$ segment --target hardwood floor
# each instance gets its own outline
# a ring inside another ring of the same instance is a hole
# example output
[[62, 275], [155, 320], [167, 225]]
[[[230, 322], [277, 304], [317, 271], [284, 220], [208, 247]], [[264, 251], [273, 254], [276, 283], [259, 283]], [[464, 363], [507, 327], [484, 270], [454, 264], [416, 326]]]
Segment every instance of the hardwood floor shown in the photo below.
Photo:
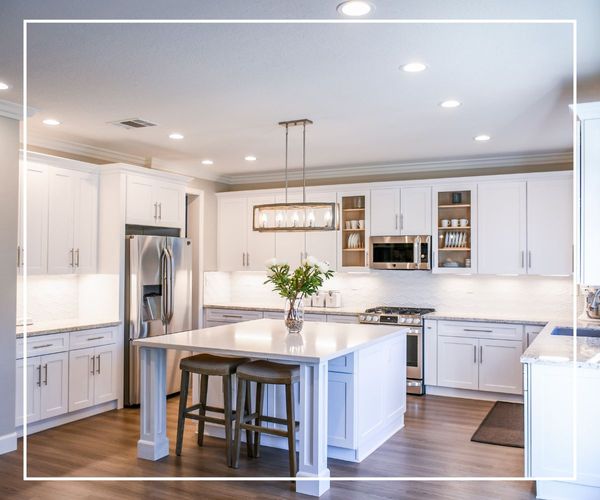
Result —
[[[196, 446], [193, 422], [186, 426], [182, 456], [177, 458], [174, 453], [176, 427], [177, 398], [168, 402], [168, 429], [172, 455], [155, 463], [136, 459], [136, 442], [138, 438], [138, 411], [134, 409], [118, 410], [42, 432], [28, 438], [28, 476], [53, 477], [119, 476], [123, 477], [210, 476], [246, 477], [273, 476], [285, 477], [287, 473], [287, 451], [262, 447], [260, 459], [248, 460], [242, 452], [238, 471], [226, 467], [222, 440], [206, 437], [202, 449]], [[523, 450], [471, 442], [470, 437], [491, 407], [492, 402], [426, 396], [408, 398], [406, 427], [360, 464], [328, 460], [332, 477], [451, 476], [518, 477], [523, 475]], [[308, 498], [294, 493], [292, 484], [287, 481], [258, 482], [242, 481], [153, 481], [91, 481], [22, 481], [22, 444], [20, 439], [18, 452], [0, 456], [0, 498], [37, 499], [89, 499], [174, 498], [189, 499], [198, 497], [215, 499], [236, 498], [255, 499]], [[535, 499], [533, 482], [527, 481], [332, 481], [332, 488], [322, 499], [402, 498], [407, 499]]]

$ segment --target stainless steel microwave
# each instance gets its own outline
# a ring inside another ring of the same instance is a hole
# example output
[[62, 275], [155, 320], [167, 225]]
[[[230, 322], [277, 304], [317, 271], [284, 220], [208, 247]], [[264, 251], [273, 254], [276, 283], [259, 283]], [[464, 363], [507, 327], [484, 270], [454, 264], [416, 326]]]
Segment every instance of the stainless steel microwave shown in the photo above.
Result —
[[416, 235], [412, 236], [380, 236], [370, 237], [370, 267], [376, 269], [409, 270], [427, 270], [431, 269], [431, 236], [427, 235]]

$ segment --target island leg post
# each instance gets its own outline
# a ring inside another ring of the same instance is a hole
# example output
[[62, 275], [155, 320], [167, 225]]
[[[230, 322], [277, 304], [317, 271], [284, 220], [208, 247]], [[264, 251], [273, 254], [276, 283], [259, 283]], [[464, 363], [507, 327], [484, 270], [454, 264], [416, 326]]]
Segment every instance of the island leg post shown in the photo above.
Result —
[[138, 458], [155, 461], [169, 455], [169, 442], [166, 432], [166, 350], [161, 348], [147, 348], [141, 347], [140, 352], [140, 396], [141, 400], [140, 411], [140, 438], [137, 445]]
[[296, 491], [307, 495], [322, 496], [330, 487], [330, 472], [327, 466], [327, 451], [328, 363], [324, 362], [317, 364], [300, 364], [300, 428], [299, 451], [299, 468], [297, 478], [315, 477], [314, 481], [304, 480], [296, 481]]

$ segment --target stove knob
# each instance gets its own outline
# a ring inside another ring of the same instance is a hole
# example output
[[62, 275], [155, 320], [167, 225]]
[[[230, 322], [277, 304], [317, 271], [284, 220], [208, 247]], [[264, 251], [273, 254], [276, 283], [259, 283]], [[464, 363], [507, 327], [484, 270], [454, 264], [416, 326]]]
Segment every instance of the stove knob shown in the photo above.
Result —
[[359, 321], [364, 321], [366, 320], [366, 316], [364, 315], [360, 315], [359, 317]]
[[416, 324], [419, 322], [418, 318], [411, 318], [410, 321], [411, 323]]
[[373, 321], [375, 322], [379, 322], [380, 318], [379, 316], [373, 316]]
[[399, 323], [404, 323], [406, 322], [406, 318], [402, 317], [399, 317], [398, 320]]

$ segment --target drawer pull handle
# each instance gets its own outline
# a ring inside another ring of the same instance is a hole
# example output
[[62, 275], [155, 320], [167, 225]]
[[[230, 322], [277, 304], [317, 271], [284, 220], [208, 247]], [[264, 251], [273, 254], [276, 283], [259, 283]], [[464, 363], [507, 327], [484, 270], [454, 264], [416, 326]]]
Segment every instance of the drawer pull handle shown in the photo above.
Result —
[[44, 345], [32, 346], [32, 349], [39, 349], [44, 348], [53, 347], [53, 344], [42, 344]]
[[88, 341], [100, 340], [104, 338], [103, 336], [96, 336], [98, 337], [93, 337], [87, 338], [87, 342]]
[[463, 328], [463, 331], [470, 332], [476, 332], [489, 333], [493, 333], [493, 330], [485, 329], [475, 329]]
[[240, 315], [224, 314], [221, 316], [228, 318], [232, 318], [241, 319], [244, 317]]

